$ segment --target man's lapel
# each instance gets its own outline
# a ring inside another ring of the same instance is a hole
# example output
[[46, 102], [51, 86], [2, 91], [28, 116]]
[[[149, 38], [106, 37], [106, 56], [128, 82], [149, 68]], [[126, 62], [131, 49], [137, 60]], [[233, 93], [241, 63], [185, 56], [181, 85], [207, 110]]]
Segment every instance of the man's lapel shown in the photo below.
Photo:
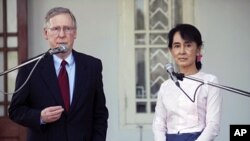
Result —
[[54, 66], [53, 58], [52, 56], [48, 56], [42, 61], [41, 62], [42, 64], [41, 68], [42, 79], [44, 79], [46, 86], [47, 84], [48, 90], [49, 92], [46, 94], [52, 94], [55, 100], [58, 105], [63, 105], [63, 103], [60, 93], [59, 84], [58, 86], [58, 81]]

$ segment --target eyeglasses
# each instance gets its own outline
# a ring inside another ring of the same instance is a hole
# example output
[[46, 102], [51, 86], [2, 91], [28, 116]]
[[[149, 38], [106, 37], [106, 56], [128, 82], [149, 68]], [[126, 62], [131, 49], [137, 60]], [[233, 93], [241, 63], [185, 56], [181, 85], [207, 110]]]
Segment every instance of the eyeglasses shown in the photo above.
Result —
[[62, 28], [58, 26], [59, 27], [56, 27], [46, 28], [49, 29], [51, 33], [52, 34], [56, 36], [58, 36], [61, 31], [62, 29], [64, 33], [68, 35], [73, 33], [73, 32], [75, 29], [75, 27], [71, 27], [67, 26], [62, 27]]

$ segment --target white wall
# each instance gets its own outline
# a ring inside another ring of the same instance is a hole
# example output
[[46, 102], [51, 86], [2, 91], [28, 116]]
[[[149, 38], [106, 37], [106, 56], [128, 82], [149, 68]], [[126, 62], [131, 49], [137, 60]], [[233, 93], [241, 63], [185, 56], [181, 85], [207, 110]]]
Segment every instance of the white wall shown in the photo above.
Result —
[[[250, 92], [249, 82], [250, 80], [250, 47], [249, 43], [250, 39], [250, 20], [249, 16], [250, 10], [250, 1], [248, 0], [201, 0], [196, 0], [195, 5], [195, 18], [196, 24], [200, 29], [203, 35], [204, 42], [204, 70], [215, 74], [220, 78], [220, 83], [224, 85], [229, 86]], [[222, 122], [221, 129], [221, 133], [217, 140], [218, 141], [229, 141], [229, 130], [230, 124], [250, 124], [250, 114], [249, 110], [250, 104], [250, 97], [247, 97], [237, 94], [223, 90], [222, 89], [222, 93], [224, 97]]]
[[[75, 44], [75, 49], [97, 57], [102, 59], [104, 68], [103, 72], [105, 93], [110, 114], [107, 141], [139, 141], [140, 138], [139, 129], [128, 130], [119, 128], [119, 121], [120, 117], [119, 113], [118, 74], [118, 63], [119, 53], [118, 51], [119, 45], [118, 41], [119, 1], [117, 0], [28, 0], [29, 23], [29, 57], [32, 57], [48, 50], [47, 43], [42, 36], [42, 29], [45, 13], [51, 8], [55, 6], [64, 6], [70, 8], [76, 16], [78, 23], [78, 37]], [[250, 0], [195, 0], [195, 23], [202, 33], [204, 42], [203, 70], [214, 74], [219, 77], [221, 84], [234, 87], [240, 89], [250, 92], [249, 82], [250, 78], [250, 66], [249, 59], [250, 47], [249, 43], [250, 39], [250, 21], [249, 17], [250, 9]], [[229, 124], [250, 124], [250, 114], [249, 110], [250, 102], [250, 98], [222, 90], [224, 96], [222, 124], [221, 127], [222, 128], [220, 136], [215, 141], [229, 141]], [[143, 133], [143, 141], [152, 141], [152, 133], [150, 129], [145, 129]]]

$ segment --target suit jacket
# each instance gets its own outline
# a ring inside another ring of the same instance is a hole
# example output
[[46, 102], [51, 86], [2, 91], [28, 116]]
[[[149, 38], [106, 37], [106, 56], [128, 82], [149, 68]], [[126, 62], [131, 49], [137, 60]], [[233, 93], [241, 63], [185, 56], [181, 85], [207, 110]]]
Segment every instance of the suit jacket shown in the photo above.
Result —
[[[24, 126], [28, 127], [28, 141], [105, 141], [106, 139], [108, 112], [103, 88], [102, 75], [102, 64], [100, 60], [82, 53], [77, 52], [73, 50], [72, 52], [75, 62], [76, 69], [75, 76], [75, 83], [72, 101], [69, 112], [64, 112], [59, 120], [53, 123], [41, 124], [40, 119], [41, 110], [50, 106], [64, 105], [61, 96], [52, 56], [47, 56], [40, 61], [34, 71], [27, 83], [21, 90], [13, 95], [9, 109], [9, 117], [14, 121]], [[18, 89], [25, 81], [30, 73], [36, 62], [35, 62], [21, 68], [18, 73], [16, 81], [16, 89]]]

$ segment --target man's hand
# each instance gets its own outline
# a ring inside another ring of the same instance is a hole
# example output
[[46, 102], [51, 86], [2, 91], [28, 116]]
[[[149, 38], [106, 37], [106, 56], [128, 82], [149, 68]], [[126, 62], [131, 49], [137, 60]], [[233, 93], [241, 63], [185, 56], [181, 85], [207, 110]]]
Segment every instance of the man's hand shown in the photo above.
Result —
[[49, 123], [53, 122], [57, 120], [61, 117], [61, 115], [64, 110], [62, 107], [63, 106], [50, 106], [52, 107], [48, 107], [42, 110], [41, 113], [41, 121], [44, 123]]

